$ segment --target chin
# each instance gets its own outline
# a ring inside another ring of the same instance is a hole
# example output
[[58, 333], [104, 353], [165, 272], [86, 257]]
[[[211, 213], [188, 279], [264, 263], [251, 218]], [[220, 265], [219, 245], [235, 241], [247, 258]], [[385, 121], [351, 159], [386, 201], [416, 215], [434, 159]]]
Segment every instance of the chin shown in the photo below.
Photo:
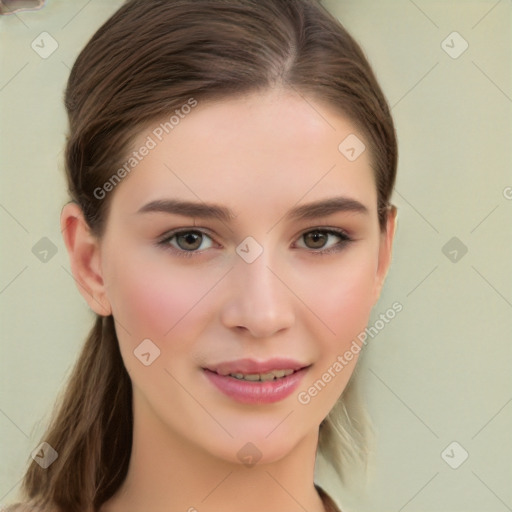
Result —
[[316, 435], [319, 427], [312, 427], [309, 432], [304, 429], [304, 423], [300, 431], [290, 428], [290, 425], [285, 425], [287, 420], [282, 421], [290, 413], [290, 420], [293, 416], [288, 410], [286, 413], [266, 421], [242, 421], [232, 428], [226, 427], [234, 437], [227, 440], [225, 435], [221, 438], [217, 436], [209, 438], [215, 442], [209, 447], [212, 454], [230, 463], [242, 464], [248, 466], [275, 463], [289, 455], [301, 441], [312, 435], [312, 430]]
[[259, 439], [240, 441], [234, 440], [230, 446], [214, 454], [216, 456], [232, 464], [237, 464], [242, 466], [251, 467], [257, 465], [273, 464], [283, 459], [292, 452], [294, 445], [290, 443], [283, 444], [283, 439], [276, 437], [272, 442], [263, 438]]

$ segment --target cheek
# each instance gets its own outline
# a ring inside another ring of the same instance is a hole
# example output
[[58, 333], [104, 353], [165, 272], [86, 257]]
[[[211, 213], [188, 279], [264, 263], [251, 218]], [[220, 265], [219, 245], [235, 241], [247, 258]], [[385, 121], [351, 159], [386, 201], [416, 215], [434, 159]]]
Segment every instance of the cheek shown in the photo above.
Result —
[[308, 297], [311, 308], [320, 318], [321, 322], [315, 317], [308, 325], [309, 331], [313, 333], [316, 347], [316, 369], [302, 387], [297, 397], [300, 404], [314, 404], [314, 410], [320, 421], [327, 415], [345, 388], [356, 366], [361, 350], [361, 344], [358, 337], [367, 325], [373, 304], [373, 293], [377, 260], [366, 247], [365, 251], [355, 251], [345, 258], [341, 258], [333, 265], [326, 266], [315, 277], [315, 282], [325, 284], [315, 287]]
[[115, 318], [132, 334], [134, 344], [140, 343], [141, 339], [148, 338], [153, 339], [159, 344], [164, 341], [165, 335], [172, 336], [182, 325], [187, 323], [188, 316], [207, 291], [204, 281], [199, 280], [190, 275], [190, 271], [166, 263], [164, 257], [157, 260], [147, 260], [143, 262], [134, 258], [127, 258], [118, 262], [116, 266], [115, 279], [111, 283], [109, 296], [112, 300], [113, 313]]
[[372, 252], [361, 250], [353, 253], [343, 261], [323, 269], [322, 274], [317, 276], [315, 280], [318, 284], [313, 288], [309, 295], [309, 303], [314, 304], [314, 310], [323, 323], [318, 327], [324, 334], [318, 337], [323, 343], [324, 350], [330, 354], [345, 350], [357, 336], [366, 327], [373, 304], [373, 294], [377, 261]]

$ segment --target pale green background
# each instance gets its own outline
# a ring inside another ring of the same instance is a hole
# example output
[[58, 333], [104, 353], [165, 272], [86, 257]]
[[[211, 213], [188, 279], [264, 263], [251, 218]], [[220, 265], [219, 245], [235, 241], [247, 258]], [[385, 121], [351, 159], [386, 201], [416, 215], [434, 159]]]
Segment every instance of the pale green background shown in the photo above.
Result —
[[[405, 309], [369, 343], [360, 367], [367, 401], [377, 434], [374, 469], [365, 489], [341, 488], [323, 464], [319, 468], [319, 479], [347, 511], [419, 511], [502, 512], [512, 509], [512, 348], [512, 200], [505, 198], [506, 187], [512, 187], [511, 159], [512, 123], [511, 50], [512, 1], [357, 0], [343, 1], [331, 0], [324, 2], [363, 46], [390, 103], [399, 135], [400, 158], [395, 200], [400, 210], [393, 268], [373, 318], [399, 300]], [[51, 408], [94, 317], [73, 282], [59, 227], [59, 212], [67, 199], [61, 158], [67, 123], [61, 99], [68, 73], [78, 52], [101, 23], [122, 3], [118, 0], [50, 0], [43, 10], [0, 18], [0, 147], [1, 169], [0, 216], [3, 254], [0, 278], [0, 304], [2, 315], [0, 422], [1, 441], [0, 504], [14, 502], [27, 457], [35, 447]], [[440, 453], [455, 440], [470, 454], [458, 470], [447, 466]], [[60, 46], [45, 60], [30, 48], [33, 40], [47, 30]], [[457, 59], [450, 58], [440, 44], [455, 30], [470, 44]], [[30, 250], [44, 236], [57, 245], [58, 253], [44, 264]], [[468, 252], [454, 264], [442, 253], [443, 246], [454, 236], [467, 246]]]

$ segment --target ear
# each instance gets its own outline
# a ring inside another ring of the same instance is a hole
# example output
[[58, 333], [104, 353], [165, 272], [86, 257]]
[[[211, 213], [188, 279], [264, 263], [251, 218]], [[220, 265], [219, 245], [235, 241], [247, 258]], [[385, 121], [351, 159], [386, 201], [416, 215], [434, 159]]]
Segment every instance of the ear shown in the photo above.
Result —
[[378, 301], [392, 258], [392, 247], [396, 229], [397, 213], [397, 207], [391, 204], [387, 212], [386, 230], [381, 233], [379, 250], [378, 265], [375, 278], [374, 297], [374, 304]]
[[112, 312], [111, 306], [107, 298], [101, 270], [100, 243], [97, 237], [93, 235], [78, 204], [72, 202], [65, 205], [62, 210], [60, 222], [62, 235], [70, 258], [71, 270], [80, 292], [94, 312], [102, 316], [109, 316]]

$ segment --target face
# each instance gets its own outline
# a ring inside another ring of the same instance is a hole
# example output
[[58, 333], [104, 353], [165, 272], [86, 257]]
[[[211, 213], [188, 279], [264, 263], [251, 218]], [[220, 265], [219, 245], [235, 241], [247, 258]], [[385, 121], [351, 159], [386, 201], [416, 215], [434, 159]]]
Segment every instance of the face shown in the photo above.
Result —
[[[314, 435], [347, 384], [358, 358], [354, 350], [350, 361], [343, 357], [366, 326], [389, 263], [390, 237], [379, 230], [376, 187], [368, 149], [352, 162], [337, 147], [351, 133], [365, 140], [349, 121], [328, 106], [286, 91], [277, 91], [207, 104], [199, 104], [159, 141], [153, 126], [139, 135], [132, 150], [146, 144], [152, 147], [112, 193], [108, 222], [100, 247], [100, 265], [105, 295], [114, 316], [122, 357], [132, 380], [137, 412], [162, 422], [171, 435], [189, 442], [224, 460], [240, 461], [239, 449], [250, 442], [260, 451], [263, 463], [280, 459], [306, 436]], [[331, 207], [310, 206], [332, 199]], [[176, 201], [196, 204], [176, 208]]]

